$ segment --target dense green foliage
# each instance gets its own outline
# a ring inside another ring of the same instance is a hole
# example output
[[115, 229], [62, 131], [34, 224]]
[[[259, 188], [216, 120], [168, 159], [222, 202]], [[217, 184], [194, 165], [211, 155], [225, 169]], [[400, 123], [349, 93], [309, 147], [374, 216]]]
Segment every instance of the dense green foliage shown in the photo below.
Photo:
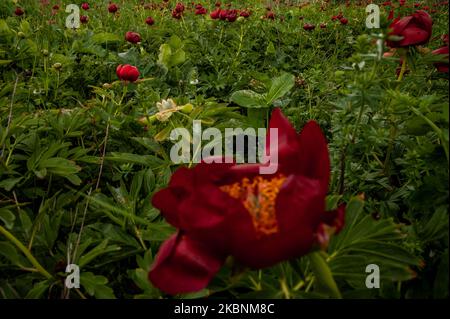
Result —
[[[176, 3], [169, 0], [168, 9], [140, 5], [140, 1], [118, 1], [120, 11], [115, 15], [107, 12], [108, 1], [96, 1], [87, 12], [90, 20], [75, 31], [65, 27], [65, 5], [75, 1], [60, 1], [60, 11], [53, 16], [51, 6], [42, 6], [39, 1], [19, 1], [26, 14], [14, 16], [15, 5], [9, 0], [0, 4], [0, 298], [157, 298], [163, 296], [147, 279], [147, 273], [160, 244], [174, 231], [151, 205], [150, 198], [155, 191], [165, 186], [177, 166], [170, 161], [168, 135], [173, 127], [183, 126], [191, 129], [193, 119], [200, 119], [205, 127], [259, 127], [266, 124], [269, 109], [279, 105], [298, 130], [310, 119], [318, 121], [327, 137], [332, 158], [332, 183], [330, 187], [329, 206], [336, 206], [338, 201], [348, 203], [346, 225], [342, 233], [332, 238], [325, 259], [344, 298], [437, 298], [448, 297], [448, 74], [438, 73], [433, 65], [437, 58], [411, 47], [408, 57], [409, 72], [397, 81], [398, 57], [382, 58], [378, 57], [376, 41], [387, 29], [387, 11], [381, 7], [381, 30], [370, 30], [365, 27], [365, 6], [328, 4], [321, 11], [320, 4], [305, 6], [274, 5], [276, 20], [260, 19], [267, 12], [264, 3], [253, 1], [231, 1], [233, 8], [249, 8], [253, 15], [235, 22], [216, 21], [188, 10], [180, 21], [171, 17], [170, 10]], [[230, 261], [205, 291], [180, 297], [322, 298], [329, 295], [315, 276], [309, 258], [305, 257], [259, 271], [243, 269]], [[145, 120], [157, 112], [156, 102], [171, 97], [180, 105], [191, 103], [194, 107], [191, 113], [176, 112], [167, 122]], [[442, 47], [440, 37], [448, 30], [448, 8], [441, 5], [433, 15], [433, 39], [425, 46], [431, 49]], [[142, 80], [126, 85], [117, 80], [116, 66], [127, 63], [138, 66]], [[64, 289], [65, 265], [74, 262], [81, 267], [81, 289]], [[380, 265], [381, 289], [367, 289], [365, 266], [372, 263]], [[142, 40], [138, 45], [123, 40], [127, 30], [140, 33]], [[350, 20], [346, 26], [330, 19], [341, 11]], [[305, 22], [317, 24], [315, 31], [305, 31], [302, 27]], [[147, 15], [156, 19], [153, 27], [143, 23]], [[211, 11], [215, 3], [201, 1]], [[264, 97], [264, 102], [254, 104], [254, 97]], [[328, 23], [325, 29], [317, 27], [321, 23]], [[413, 11], [405, 8], [403, 14]]]

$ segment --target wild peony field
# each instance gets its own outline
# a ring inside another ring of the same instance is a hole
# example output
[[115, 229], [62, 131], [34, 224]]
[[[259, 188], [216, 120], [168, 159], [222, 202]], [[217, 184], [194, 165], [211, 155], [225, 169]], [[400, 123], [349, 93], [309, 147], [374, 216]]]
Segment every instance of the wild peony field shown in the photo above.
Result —
[[[448, 298], [449, 97], [448, 76], [448, 1], [198, 1], [194, 2], [167, 0], [144, 1], [2, 0], [0, 8], [0, 298], [84, 299], [89, 298], [398, 298]], [[263, 161], [251, 161], [256, 133], [259, 147], [276, 170]], [[227, 145], [238, 146], [241, 137], [243, 154], [227, 153]], [[227, 144], [226, 132], [241, 132]]]

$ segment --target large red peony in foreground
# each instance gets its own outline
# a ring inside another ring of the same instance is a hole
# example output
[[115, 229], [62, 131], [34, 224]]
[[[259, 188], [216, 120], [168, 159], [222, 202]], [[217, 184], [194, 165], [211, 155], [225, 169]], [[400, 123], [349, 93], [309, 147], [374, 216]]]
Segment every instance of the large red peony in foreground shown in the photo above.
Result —
[[262, 164], [237, 164], [201, 163], [191, 169], [182, 167], [174, 173], [167, 188], [161, 190], [154, 195], [152, 201], [154, 207], [158, 208], [167, 221], [178, 229], [177, 233], [164, 242], [149, 273], [149, 278], [153, 284], [168, 294], [175, 294], [196, 291], [206, 287], [225, 261], [227, 256], [233, 256], [238, 263], [254, 268], [269, 267], [279, 262], [305, 255], [317, 246], [325, 244], [330, 233], [337, 232], [344, 226], [344, 207], [329, 212], [325, 211], [325, 199], [328, 188], [330, 173], [330, 164], [326, 140], [316, 122], [312, 121], [307, 123], [299, 135], [277, 107], [272, 114], [269, 127], [278, 129], [278, 169], [275, 174], [261, 175], [258, 170]]

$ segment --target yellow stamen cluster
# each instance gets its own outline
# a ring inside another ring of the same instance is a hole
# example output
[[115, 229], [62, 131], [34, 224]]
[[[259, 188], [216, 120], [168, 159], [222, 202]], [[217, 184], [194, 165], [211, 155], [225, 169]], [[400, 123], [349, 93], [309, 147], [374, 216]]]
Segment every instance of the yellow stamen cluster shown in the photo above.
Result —
[[221, 190], [227, 193], [232, 197], [241, 201], [243, 205], [252, 217], [253, 225], [258, 235], [270, 235], [278, 232], [278, 226], [275, 207], [276, 199], [282, 185], [287, 177], [280, 175], [267, 180], [261, 176], [257, 176], [250, 180], [249, 178], [245, 177], [241, 181], [228, 185], [221, 186]]

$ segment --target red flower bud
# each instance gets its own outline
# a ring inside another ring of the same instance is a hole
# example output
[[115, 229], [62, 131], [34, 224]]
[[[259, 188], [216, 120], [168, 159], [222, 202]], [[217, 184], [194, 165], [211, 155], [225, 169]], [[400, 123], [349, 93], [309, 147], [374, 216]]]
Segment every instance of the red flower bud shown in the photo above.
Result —
[[108, 6], [108, 10], [110, 13], [114, 13], [118, 11], [118, 6], [115, 4], [113, 3]]
[[126, 64], [124, 65], [119, 65], [116, 69], [116, 74], [120, 80], [132, 82], [134, 82], [138, 79], [140, 74], [137, 68], [137, 67], [129, 65], [130, 64]]
[[201, 7], [201, 8], [196, 9], [195, 14], [198, 15], [204, 15], [208, 12], [207, 11], [205, 8]]
[[139, 33], [128, 31], [125, 36], [126, 41], [127, 41], [131, 43], [135, 44], [141, 41], [141, 37]]
[[84, 24], [88, 22], [89, 19], [88, 16], [82, 15], [80, 17], [80, 22]]
[[303, 29], [307, 31], [311, 31], [315, 29], [315, 25], [307, 23], [305, 25], [304, 23]]
[[81, 6], [83, 10], [88, 10], [89, 8], [89, 4], [85, 2], [85, 4], [84, 2]]
[[22, 8], [18, 7], [16, 7], [15, 12], [14, 12], [16, 16], [22, 16], [24, 14], [24, 10]]
[[145, 21], [146, 24], [151, 26], [152, 25], [155, 23], [154, 19], [151, 17], [147, 17]]
[[341, 24], [346, 25], [348, 24], [348, 19], [346, 18], [342, 18], [339, 20]]

